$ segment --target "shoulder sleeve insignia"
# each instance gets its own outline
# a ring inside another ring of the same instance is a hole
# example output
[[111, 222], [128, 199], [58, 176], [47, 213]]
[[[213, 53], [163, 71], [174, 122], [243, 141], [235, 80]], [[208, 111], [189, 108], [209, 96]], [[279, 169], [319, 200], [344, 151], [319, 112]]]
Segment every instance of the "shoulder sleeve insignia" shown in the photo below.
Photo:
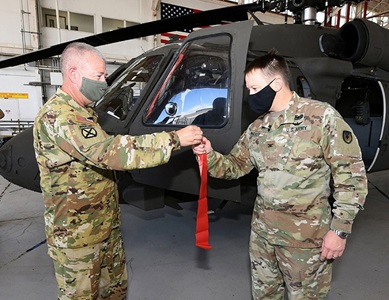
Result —
[[83, 137], [87, 139], [96, 137], [97, 136], [97, 132], [95, 128], [91, 127], [87, 128], [82, 128], [81, 131]]
[[82, 116], [78, 115], [75, 115], [75, 120], [76, 122], [85, 124], [94, 125], [96, 124], [93, 119], [93, 117], [90, 117], [86, 118]]
[[353, 140], [353, 136], [351, 132], [346, 130], [344, 130], [342, 136], [345, 143], [350, 144]]

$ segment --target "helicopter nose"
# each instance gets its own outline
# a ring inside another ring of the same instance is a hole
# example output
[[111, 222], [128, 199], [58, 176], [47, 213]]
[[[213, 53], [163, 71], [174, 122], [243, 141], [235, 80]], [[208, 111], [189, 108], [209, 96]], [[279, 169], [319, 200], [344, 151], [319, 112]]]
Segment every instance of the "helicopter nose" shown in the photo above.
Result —
[[12, 163], [11, 164], [12, 158], [11, 156], [12, 152], [12, 145], [11, 145], [7, 143], [0, 148], [0, 175], [7, 179], [7, 174], [11, 171], [11, 167]]
[[35, 156], [33, 145], [33, 139], [32, 128], [28, 128], [6, 142], [0, 149], [0, 175], [10, 182], [19, 186], [35, 191], [40, 192], [40, 180], [39, 171]]

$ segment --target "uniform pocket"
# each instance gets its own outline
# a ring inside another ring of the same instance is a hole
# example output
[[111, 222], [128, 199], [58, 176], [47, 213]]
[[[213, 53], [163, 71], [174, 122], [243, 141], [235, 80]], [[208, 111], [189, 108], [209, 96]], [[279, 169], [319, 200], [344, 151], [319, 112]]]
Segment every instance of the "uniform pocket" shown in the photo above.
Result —
[[56, 262], [61, 265], [68, 266], [69, 268], [82, 270], [91, 269], [93, 268], [94, 262], [98, 259], [99, 253], [99, 245], [96, 245], [88, 247], [74, 249], [66, 248], [68, 249], [62, 248], [57, 248], [49, 246], [48, 251], [48, 255]]

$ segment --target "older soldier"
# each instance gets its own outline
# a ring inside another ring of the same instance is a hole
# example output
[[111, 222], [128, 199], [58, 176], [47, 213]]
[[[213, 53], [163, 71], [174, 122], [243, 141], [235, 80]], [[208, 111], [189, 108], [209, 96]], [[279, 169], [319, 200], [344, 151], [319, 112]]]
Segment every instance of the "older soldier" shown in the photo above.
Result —
[[[259, 116], [247, 129], [227, 156], [213, 151], [209, 139], [203, 138], [203, 144], [192, 148], [196, 154], [208, 152], [209, 173], [216, 178], [235, 179], [247, 174], [254, 168], [258, 169], [257, 186], [257, 196], [253, 213], [250, 243], [250, 252], [252, 279], [252, 292], [254, 299], [282, 299], [286, 285], [289, 299], [324, 299], [329, 292], [331, 277], [332, 263], [335, 258], [342, 256], [356, 214], [362, 209], [367, 193], [367, 180], [358, 142], [352, 131], [336, 110], [327, 103], [301, 98], [289, 88], [289, 70], [285, 60], [273, 50], [267, 54], [254, 60], [247, 68], [245, 72], [246, 85], [250, 92], [248, 102], [250, 106]], [[335, 204], [331, 215], [331, 207], [328, 198], [331, 192], [330, 185], [331, 174], [333, 179]]]
[[183, 146], [188, 146], [201, 142], [202, 132], [197, 126], [189, 126], [174, 132], [164, 132], [139, 136], [118, 135], [111, 136], [104, 132], [97, 122], [97, 116], [88, 105], [100, 99], [106, 88], [106, 65], [103, 56], [95, 48], [83, 43], [72, 43], [62, 52], [61, 61], [63, 84], [57, 92], [41, 109], [35, 120], [34, 129], [34, 144], [41, 177], [41, 185], [45, 206], [45, 226], [49, 256], [53, 259], [58, 287], [58, 299], [126, 299], [127, 277], [126, 264], [121, 235], [118, 197], [113, 170], [127, 170], [151, 167], [166, 163], [173, 152]]

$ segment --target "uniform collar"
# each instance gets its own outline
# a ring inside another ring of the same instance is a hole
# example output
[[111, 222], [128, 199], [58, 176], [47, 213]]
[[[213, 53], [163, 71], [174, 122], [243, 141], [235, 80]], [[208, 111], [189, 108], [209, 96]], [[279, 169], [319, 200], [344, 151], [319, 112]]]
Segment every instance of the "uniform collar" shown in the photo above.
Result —
[[299, 114], [299, 109], [300, 97], [297, 93], [293, 91], [293, 93], [292, 98], [288, 104], [288, 106], [285, 110], [283, 117], [283, 124], [288, 123], [299, 123], [304, 120], [303, 119], [304, 115], [300, 113]]
[[284, 111], [280, 114], [276, 120], [272, 120], [271, 116], [270, 118], [270, 113], [268, 113], [264, 115], [262, 124], [262, 128], [273, 128], [273, 129], [277, 128], [282, 125], [288, 124], [297, 125], [301, 122], [303, 121], [304, 115], [300, 113], [298, 113], [299, 108], [298, 105], [300, 98], [297, 93], [293, 91], [292, 97]]
[[77, 111], [79, 112], [84, 111], [94, 116], [96, 115], [95, 111], [90, 107], [86, 107], [82, 106], [78, 103], [69, 95], [60, 88], [58, 88], [56, 94], [58, 96], [62, 99], [66, 101], [66, 103]]

